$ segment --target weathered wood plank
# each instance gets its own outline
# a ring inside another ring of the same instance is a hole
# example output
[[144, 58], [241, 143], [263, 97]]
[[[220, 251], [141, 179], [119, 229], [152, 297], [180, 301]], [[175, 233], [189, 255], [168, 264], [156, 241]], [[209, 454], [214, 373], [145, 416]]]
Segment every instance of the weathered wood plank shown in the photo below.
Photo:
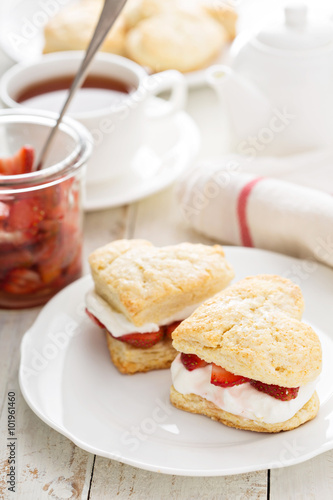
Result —
[[135, 228], [133, 235], [136, 238], [145, 238], [160, 246], [174, 244], [186, 241], [196, 243], [201, 243], [212, 244], [211, 240], [196, 232], [189, 227], [186, 223], [176, 199], [175, 188], [173, 187], [163, 191], [140, 202], [137, 207], [137, 212]]
[[266, 490], [267, 472], [265, 471], [234, 476], [200, 478], [192, 477], [172, 476], [145, 471], [103, 458], [97, 457], [95, 466], [90, 495], [90, 500], [99, 500], [103, 498], [116, 498], [120, 500], [211, 500], [259, 500], [266, 499]]
[[333, 451], [331, 450], [308, 461], [294, 466], [280, 469], [274, 469], [271, 471], [270, 492], [270, 500], [309, 500], [328, 499], [332, 498], [333, 484]]
[[7, 393], [12, 390], [16, 396], [16, 486], [14, 498], [23, 499], [66, 498], [75, 498], [86, 499], [90, 482], [93, 459], [93, 455], [79, 449], [70, 441], [46, 425], [32, 412], [23, 399], [18, 384], [19, 346], [23, 334], [31, 325], [38, 313], [38, 309], [20, 311], [1, 312], [1, 325], [0, 348], [2, 362], [1, 367], [1, 381], [5, 382], [1, 386], [1, 416], [0, 425], [2, 436], [2, 444], [0, 452], [0, 498], [11, 498], [8, 488], [6, 475], [8, 471], [7, 424]]
[[84, 270], [87, 274], [89, 270], [88, 261], [88, 256], [93, 250], [110, 242], [113, 240], [126, 237], [130, 237], [132, 222], [135, 213], [134, 210], [127, 207], [118, 207], [120, 208], [110, 209], [85, 214], [84, 225], [84, 232], [85, 236], [84, 241], [83, 259], [84, 263]]

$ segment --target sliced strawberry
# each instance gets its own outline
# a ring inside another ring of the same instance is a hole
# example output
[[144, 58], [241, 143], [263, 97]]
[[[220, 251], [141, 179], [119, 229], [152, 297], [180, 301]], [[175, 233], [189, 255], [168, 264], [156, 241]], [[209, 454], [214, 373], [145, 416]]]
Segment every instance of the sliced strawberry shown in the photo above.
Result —
[[64, 253], [67, 248], [61, 244], [60, 238], [55, 237], [44, 241], [43, 249], [38, 253], [38, 271], [44, 283], [48, 284], [52, 282], [58, 278], [66, 267], [64, 260], [70, 258], [71, 254], [69, 250], [69, 255]]
[[75, 253], [71, 262], [68, 266], [66, 270], [66, 277], [68, 277], [72, 280], [77, 279], [82, 276], [82, 250], [81, 246], [77, 248], [76, 255]]
[[105, 327], [98, 319], [96, 316], [94, 316], [86, 307], [85, 311], [91, 320], [99, 327], [104, 329]]
[[50, 263], [46, 263], [38, 266], [38, 271], [44, 284], [48, 284], [54, 282], [60, 275], [62, 271], [61, 267], [59, 267], [59, 265], [55, 263], [51, 264]]
[[61, 220], [65, 217], [66, 211], [68, 208], [67, 198], [61, 193], [63, 193], [61, 184], [58, 184], [51, 187], [47, 188], [43, 191], [43, 202], [46, 210], [52, 220]]
[[8, 218], [10, 211], [9, 206], [6, 204], [0, 201], [0, 221], [6, 220]]
[[19, 199], [13, 203], [10, 209], [9, 224], [12, 229], [37, 229], [38, 225], [45, 217], [45, 212], [40, 204], [40, 201], [37, 197], [33, 198]]
[[212, 364], [211, 380], [210, 382], [214, 385], [222, 387], [230, 387], [242, 384], [248, 381], [249, 379], [240, 375], [236, 375], [213, 363]]
[[18, 295], [29, 294], [35, 292], [40, 289], [43, 284], [38, 273], [32, 270], [26, 269], [21, 269], [17, 268], [9, 272], [6, 276], [2, 287], [5, 292]]
[[160, 329], [156, 332], [138, 333], [134, 333], [126, 334], [120, 337], [116, 337], [117, 340], [127, 343], [134, 347], [141, 348], [149, 348], [153, 346], [163, 339], [163, 331], [164, 330]]
[[76, 187], [74, 183], [74, 178], [70, 178], [54, 186], [47, 188], [43, 191], [43, 201], [47, 212], [53, 220], [62, 220], [66, 218], [67, 221], [71, 217], [74, 212], [74, 219], [79, 212], [80, 205], [79, 202], [79, 186]]
[[269, 395], [277, 399], [284, 401], [288, 401], [296, 398], [299, 391], [299, 387], [293, 388], [286, 387], [270, 384], [266, 384], [260, 381], [250, 380], [250, 384], [256, 389]]
[[33, 148], [28, 145], [24, 145], [14, 156], [7, 158], [0, 158], [0, 175], [16, 175], [28, 173], [32, 171], [34, 160], [35, 153]]
[[38, 226], [39, 234], [38, 233], [37, 241], [45, 241], [45, 238], [48, 238], [56, 235], [60, 233], [62, 227], [62, 223], [57, 220], [49, 220], [51, 219], [45, 220], [45, 219], [41, 221], [40, 221]]
[[176, 321], [172, 323], [165, 326], [165, 334], [167, 338], [172, 339], [172, 334], [175, 329], [181, 324], [181, 321]]
[[34, 263], [34, 257], [31, 251], [24, 248], [8, 252], [0, 252], [0, 274], [7, 274], [10, 270], [18, 268], [27, 268], [31, 267]]
[[60, 251], [62, 263], [62, 267], [67, 267], [71, 263], [77, 252], [81, 247], [80, 240], [81, 242], [81, 233], [80, 228], [76, 225], [68, 224], [63, 221], [62, 228], [60, 233], [61, 239], [61, 246]]
[[4, 231], [0, 230], [0, 255], [4, 252], [17, 249], [23, 246], [30, 246], [33, 237], [36, 233], [33, 231], [28, 230], [24, 231], [19, 230], [17, 231]]
[[57, 234], [53, 236], [47, 237], [46, 236], [39, 241], [37, 241], [34, 247], [34, 254], [36, 257], [36, 261], [40, 264], [49, 262], [50, 259], [60, 251], [61, 247], [61, 243], [60, 238]]
[[201, 359], [197, 356], [194, 354], [189, 354], [181, 353], [181, 360], [185, 368], [189, 371], [190, 371], [207, 366], [208, 363]]

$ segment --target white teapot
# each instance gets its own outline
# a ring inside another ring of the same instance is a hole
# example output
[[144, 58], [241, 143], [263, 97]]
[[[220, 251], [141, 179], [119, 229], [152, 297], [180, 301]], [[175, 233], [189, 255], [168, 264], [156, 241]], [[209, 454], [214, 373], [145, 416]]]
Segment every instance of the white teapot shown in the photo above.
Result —
[[309, 19], [306, 4], [290, 5], [285, 8], [284, 22], [276, 24], [263, 30], [246, 42], [236, 41], [231, 53], [232, 59], [231, 67], [219, 65], [213, 66], [207, 70], [207, 81], [217, 91], [228, 119], [232, 151], [251, 156], [262, 155], [289, 155], [333, 144], [333, 23], [328, 20], [317, 21]]

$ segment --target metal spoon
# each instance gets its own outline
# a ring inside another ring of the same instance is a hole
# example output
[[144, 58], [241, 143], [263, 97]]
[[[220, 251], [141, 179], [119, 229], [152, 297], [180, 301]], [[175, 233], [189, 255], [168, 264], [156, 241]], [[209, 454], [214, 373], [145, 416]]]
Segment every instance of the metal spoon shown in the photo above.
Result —
[[66, 100], [55, 125], [52, 129], [40, 153], [39, 158], [34, 169], [36, 171], [42, 168], [50, 146], [62, 119], [75, 94], [76, 90], [83, 84], [91, 63], [96, 53], [102, 44], [111, 27], [114, 23], [127, 0], [105, 0], [103, 9], [94, 33], [89, 45], [86, 51], [85, 56], [71, 86]]

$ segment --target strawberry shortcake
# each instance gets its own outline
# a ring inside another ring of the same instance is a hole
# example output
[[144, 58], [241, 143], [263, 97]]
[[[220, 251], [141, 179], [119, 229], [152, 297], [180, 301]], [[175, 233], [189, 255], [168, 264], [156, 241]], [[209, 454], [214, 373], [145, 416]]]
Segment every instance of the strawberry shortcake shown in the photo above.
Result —
[[311, 327], [301, 321], [303, 309], [303, 298], [300, 288], [289, 280], [275, 275], [259, 275], [247, 278], [231, 286], [205, 302], [173, 332], [173, 345], [179, 352], [171, 367], [172, 378], [171, 401], [175, 407], [193, 413], [205, 415], [226, 425], [232, 427], [260, 432], [277, 432], [293, 429], [315, 417], [319, 408], [319, 400], [315, 389], [321, 369], [321, 345], [318, 337]]
[[86, 305], [88, 314], [98, 325], [106, 330], [107, 343], [113, 363], [123, 373], [145, 372], [150, 370], [169, 368], [177, 353], [172, 346], [171, 332], [203, 302], [223, 289], [229, 284], [234, 275], [232, 268], [226, 259], [222, 247], [218, 245], [210, 246], [199, 244], [184, 243], [159, 248], [144, 240], [117, 240], [95, 251], [88, 257], [95, 286], [86, 296]]

